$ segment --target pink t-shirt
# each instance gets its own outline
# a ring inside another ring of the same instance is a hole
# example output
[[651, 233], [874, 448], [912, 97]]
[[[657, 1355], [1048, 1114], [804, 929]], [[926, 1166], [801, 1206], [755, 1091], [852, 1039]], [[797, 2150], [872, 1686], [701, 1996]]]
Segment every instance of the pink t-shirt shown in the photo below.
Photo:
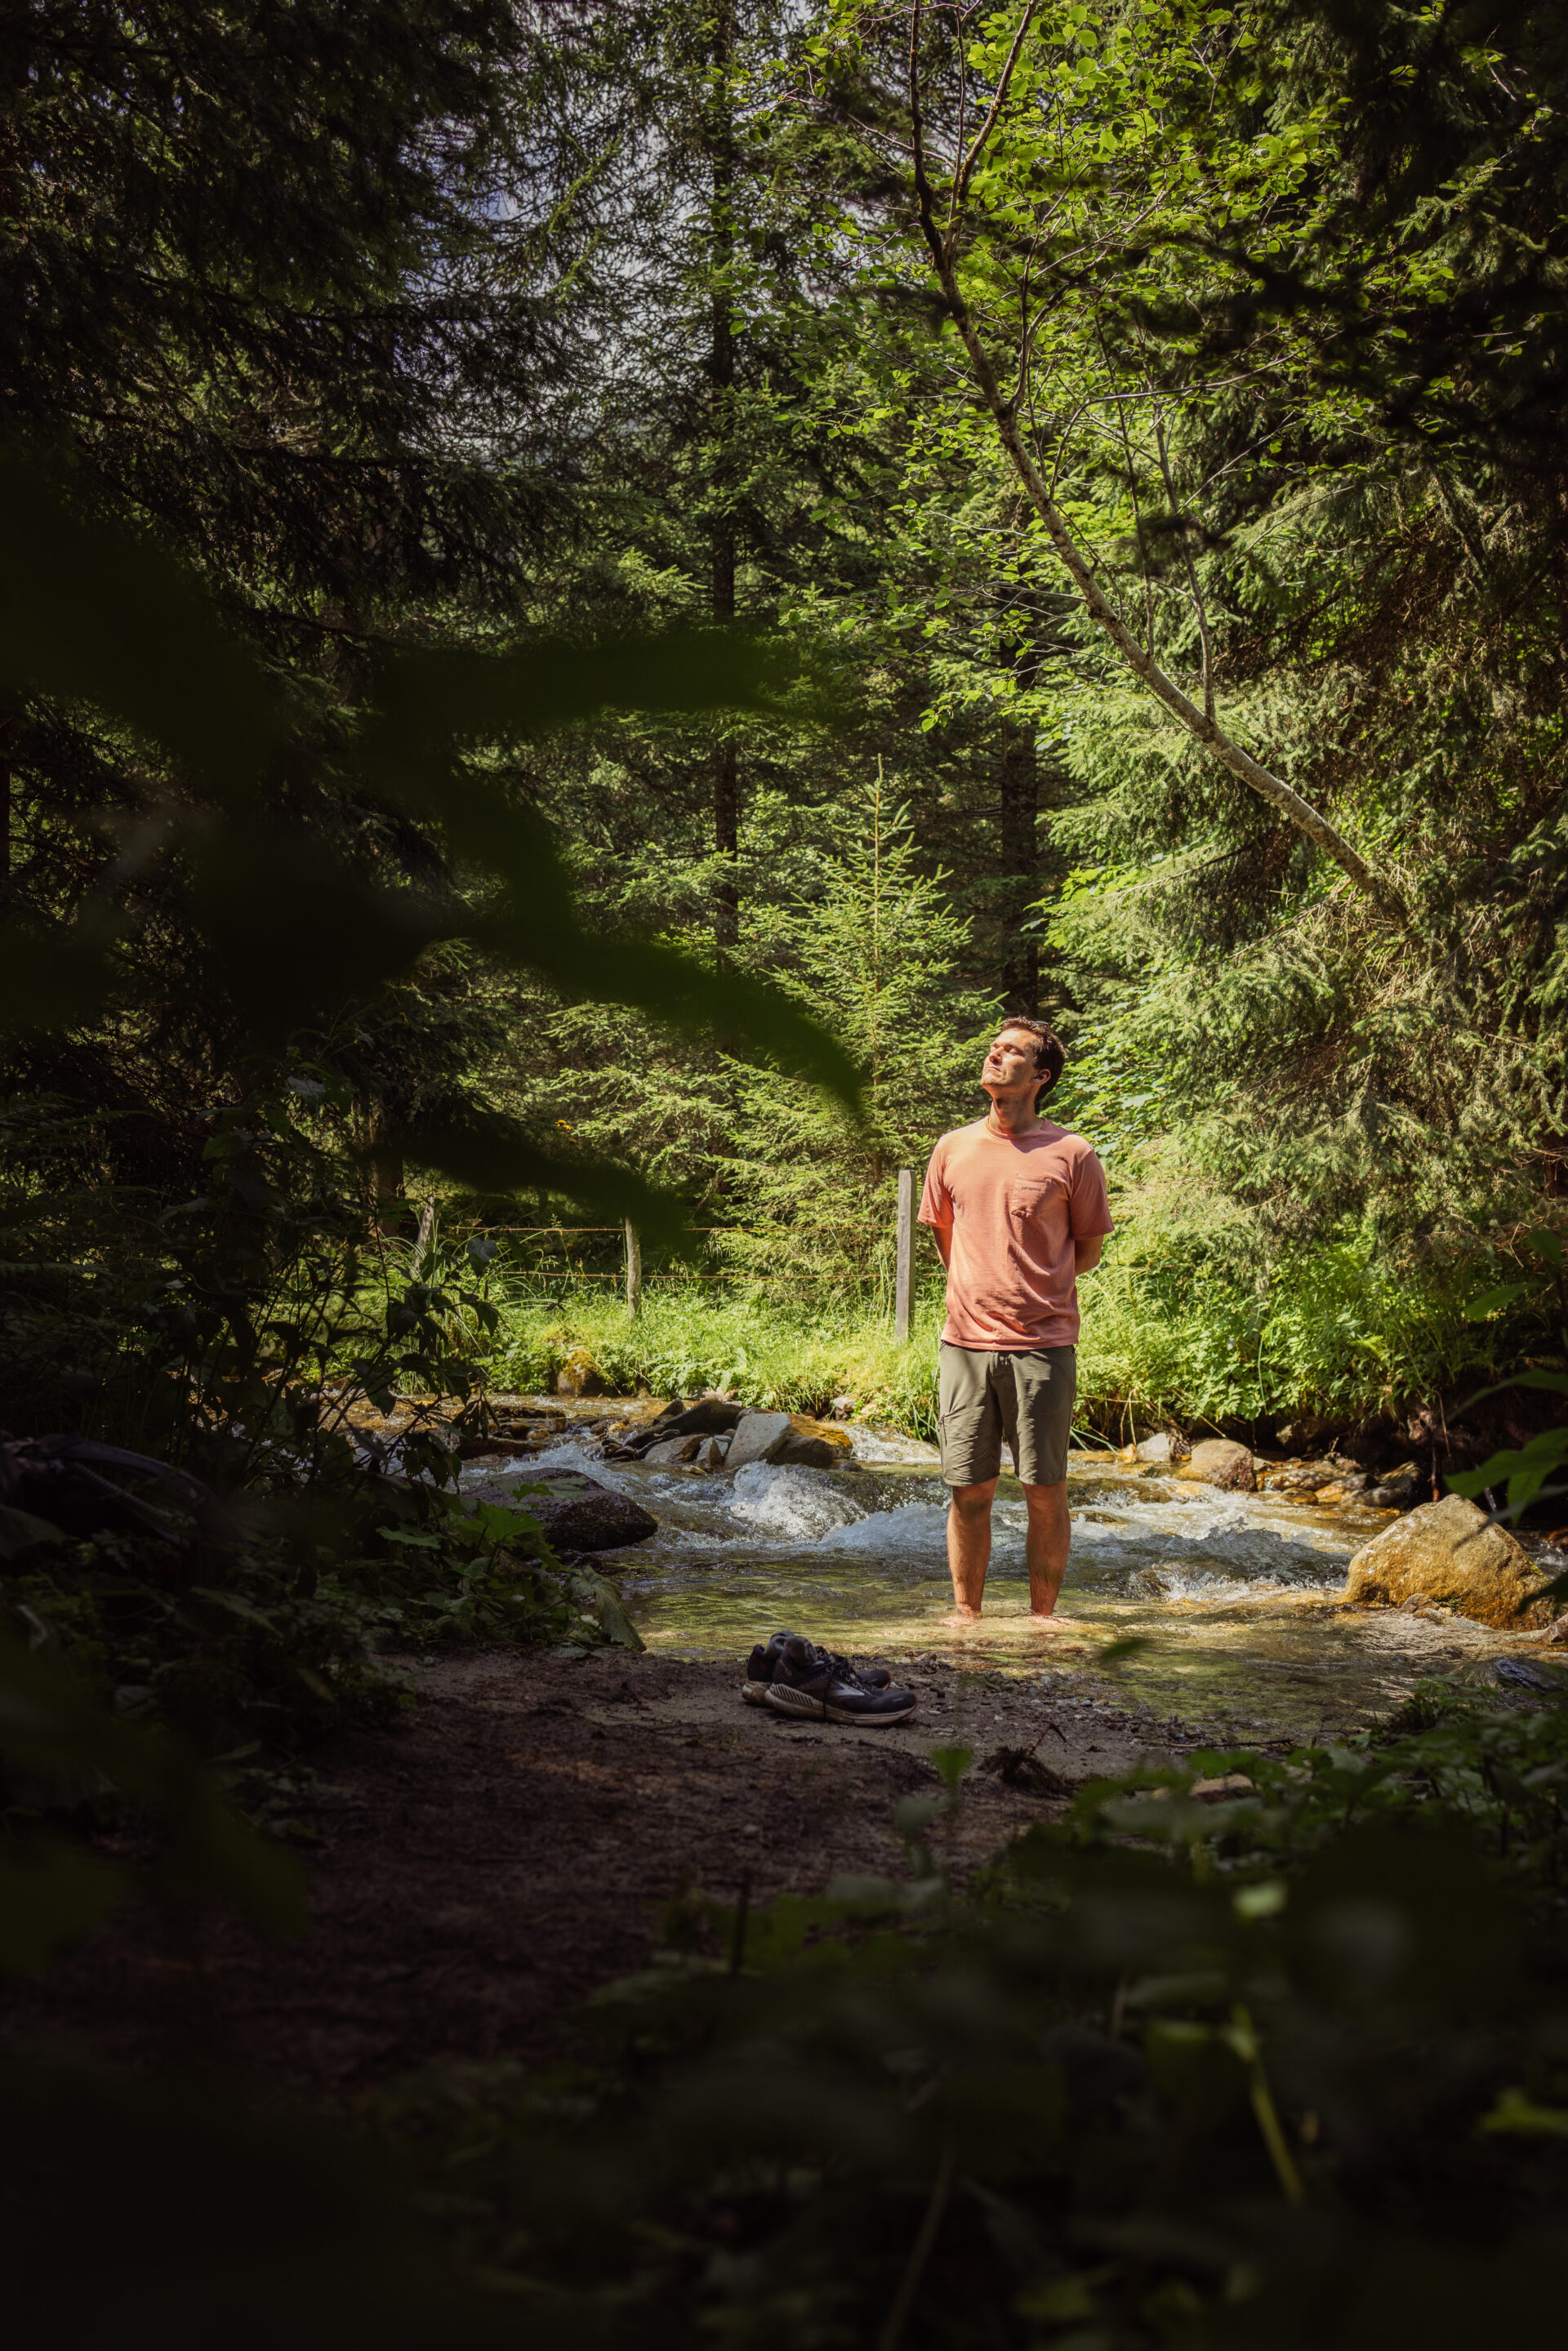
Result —
[[1082, 1137], [1048, 1122], [1021, 1137], [998, 1134], [982, 1120], [941, 1136], [929, 1163], [918, 1217], [925, 1225], [952, 1228], [944, 1342], [981, 1351], [1023, 1351], [1075, 1344], [1080, 1332], [1073, 1243], [1113, 1231], [1104, 1174], [1095, 1153]]

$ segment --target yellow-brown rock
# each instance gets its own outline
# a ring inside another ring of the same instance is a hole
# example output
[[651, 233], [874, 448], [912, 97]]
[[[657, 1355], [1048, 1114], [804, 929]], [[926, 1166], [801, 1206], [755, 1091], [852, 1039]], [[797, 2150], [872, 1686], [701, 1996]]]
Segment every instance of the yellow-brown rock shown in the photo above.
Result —
[[579, 1346], [569, 1353], [557, 1377], [556, 1387], [558, 1395], [592, 1397], [605, 1393], [606, 1383], [595, 1361], [587, 1349]]
[[1511, 1632], [1552, 1623], [1551, 1607], [1534, 1597], [1543, 1581], [1517, 1541], [1470, 1501], [1450, 1494], [1410, 1511], [1375, 1537], [1349, 1561], [1344, 1600], [1362, 1606], [1395, 1606], [1423, 1597], [1479, 1622]]

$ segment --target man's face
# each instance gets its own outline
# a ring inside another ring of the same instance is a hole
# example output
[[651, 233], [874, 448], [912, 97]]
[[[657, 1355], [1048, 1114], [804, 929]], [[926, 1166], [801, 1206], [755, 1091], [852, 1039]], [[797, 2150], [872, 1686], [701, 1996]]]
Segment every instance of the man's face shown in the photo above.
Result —
[[1037, 1039], [1030, 1032], [1004, 1027], [989, 1049], [985, 1061], [980, 1081], [983, 1088], [992, 1094], [1015, 1092], [1026, 1084], [1035, 1088], [1045, 1082], [1045, 1075], [1037, 1069]]

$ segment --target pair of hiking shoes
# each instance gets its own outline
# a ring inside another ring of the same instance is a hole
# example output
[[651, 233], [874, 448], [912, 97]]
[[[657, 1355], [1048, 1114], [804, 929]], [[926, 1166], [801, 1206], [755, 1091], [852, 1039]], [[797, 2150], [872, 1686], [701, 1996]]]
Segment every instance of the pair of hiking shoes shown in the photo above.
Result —
[[881, 1726], [900, 1722], [915, 1711], [917, 1701], [915, 1692], [894, 1687], [886, 1667], [857, 1668], [850, 1660], [786, 1629], [751, 1649], [741, 1693], [743, 1699], [787, 1718]]

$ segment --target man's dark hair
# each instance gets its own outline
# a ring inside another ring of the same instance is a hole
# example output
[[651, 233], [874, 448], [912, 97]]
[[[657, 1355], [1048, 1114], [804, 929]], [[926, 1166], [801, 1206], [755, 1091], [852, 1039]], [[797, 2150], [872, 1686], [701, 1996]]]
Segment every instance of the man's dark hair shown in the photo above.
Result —
[[1044, 1098], [1060, 1078], [1065, 1061], [1065, 1050], [1060, 1040], [1048, 1023], [1037, 1018], [1021, 1016], [1004, 1019], [999, 1025], [998, 1034], [1007, 1029], [1022, 1030], [1031, 1035], [1035, 1040], [1036, 1068], [1046, 1081], [1036, 1099], [1037, 1113]]

